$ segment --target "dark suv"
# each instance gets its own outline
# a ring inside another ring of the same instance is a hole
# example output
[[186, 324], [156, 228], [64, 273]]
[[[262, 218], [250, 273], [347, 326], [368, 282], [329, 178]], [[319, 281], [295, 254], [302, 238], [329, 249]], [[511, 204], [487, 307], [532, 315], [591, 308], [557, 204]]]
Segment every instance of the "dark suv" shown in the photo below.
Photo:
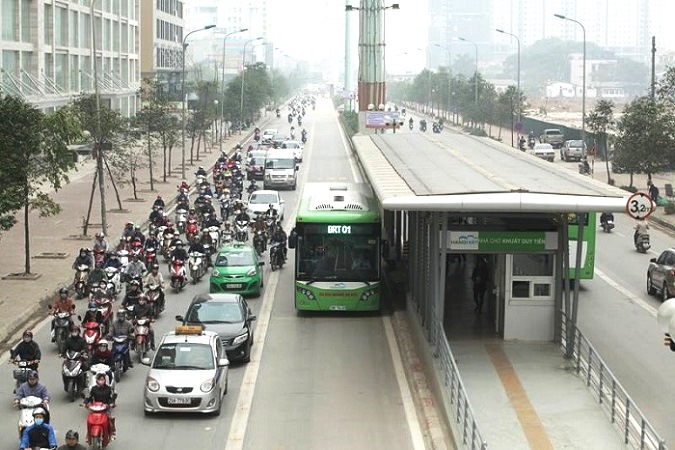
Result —
[[647, 291], [650, 296], [659, 293], [664, 301], [675, 296], [675, 248], [669, 248], [661, 253], [658, 258], [651, 258], [647, 273]]

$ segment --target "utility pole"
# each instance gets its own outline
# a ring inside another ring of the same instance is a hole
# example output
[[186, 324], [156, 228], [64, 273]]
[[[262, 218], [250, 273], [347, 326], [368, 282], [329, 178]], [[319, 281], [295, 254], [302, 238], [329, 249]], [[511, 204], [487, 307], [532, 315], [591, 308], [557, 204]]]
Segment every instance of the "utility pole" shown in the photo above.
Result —
[[651, 62], [651, 98], [654, 99], [655, 97], [655, 87], [656, 83], [655, 68], [655, 57], [656, 51], [655, 36], [652, 36], [652, 47], [651, 51], [652, 55]]
[[90, 57], [93, 63], [94, 75], [94, 86], [96, 110], [96, 132], [94, 140], [94, 149], [96, 157], [96, 165], [100, 196], [101, 224], [103, 234], [107, 235], [106, 199], [105, 196], [105, 185], [103, 175], [103, 151], [101, 131], [100, 110], [100, 96], [98, 82], [98, 70], [96, 58], [96, 24], [94, 12], [95, 5], [98, 0], [92, 0], [90, 6], [90, 12], [91, 32], [92, 44], [90, 52]]

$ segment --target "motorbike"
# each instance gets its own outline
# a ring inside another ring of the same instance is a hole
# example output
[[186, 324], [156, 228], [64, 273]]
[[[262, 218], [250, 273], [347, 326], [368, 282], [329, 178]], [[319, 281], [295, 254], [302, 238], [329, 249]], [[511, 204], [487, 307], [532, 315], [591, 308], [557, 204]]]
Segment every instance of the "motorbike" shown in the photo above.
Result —
[[255, 234], [253, 238], [253, 245], [259, 257], [266, 249], [266, 239], [262, 231], [258, 230]]
[[589, 165], [588, 164], [580, 163], [578, 166], [579, 173], [585, 175], [590, 175], [591, 173], [591, 169]]
[[83, 363], [84, 355], [80, 352], [72, 350], [68, 350], [65, 354], [65, 358], [62, 367], [62, 378], [65, 392], [67, 393], [69, 401], [73, 402], [77, 396], [83, 391], [85, 384], [85, 373], [83, 369]]
[[173, 233], [166, 233], [168, 234], [163, 234], [162, 249], [162, 254], [165, 260], [168, 260], [171, 252], [173, 248], [171, 245], [171, 243], [176, 235]]
[[427, 128], [426, 121], [421, 120], [423, 121], [420, 121], [419, 126], [420, 131], [425, 132]]
[[75, 289], [76, 295], [78, 299], [84, 298], [88, 293], [88, 285], [87, 280], [90, 267], [84, 264], [81, 264], [77, 266], [75, 278]]
[[145, 264], [147, 270], [150, 271], [153, 265], [157, 263], [156, 251], [156, 247], [148, 247], [145, 251], [145, 256], [144, 260]]
[[28, 396], [19, 400], [20, 416], [19, 414], [18, 427], [19, 436], [20, 439], [23, 434], [24, 429], [28, 427], [34, 423], [33, 415], [33, 411], [37, 408], [43, 406], [43, 399], [39, 397], [33, 396]]
[[649, 234], [645, 233], [646, 234], [639, 234], [636, 239], [635, 244], [635, 246], [638, 252], [642, 253], [646, 253], [650, 248], [651, 247], [650, 242], [650, 238]]
[[98, 311], [101, 315], [102, 319], [102, 323], [101, 324], [104, 334], [107, 334], [109, 330], [112, 323], [114, 312], [114, 307], [113, 300], [106, 296], [98, 296], [93, 299], [97, 306]]
[[143, 246], [141, 242], [137, 240], [131, 244], [130, 252], [130, 256], [137, 256], [142, 261], [144, 257], [143, 252]]
[[235, 240], [242, 242], [246, 242], [248, 239], [248, 221], [239, 220], [235, 222]]
[[136, 319], [134, 327], [134, 349], [138, 356], [140, 362], [145, 356], [148, 351], [149, 345], [149, 335], [150, 319], [143, 317]]
[[436, 123], [433, 123], [432, 126], [432, 132], [437, 134], [441, 132], [440, 126]]
[[255, 180], [251, 180], [251, 182], [249, 186], [248, 186], [246, 190], [248, 194], [251, 194], [257, 190], [259, 190], [259, 186], [255, 183]]
[[278, 268], [281, 269], [285, 261], [284, 260], [283, 250], [280, 243], [275, 243], [270, 246], [270, 264], [272, 272]]
[[53, 331], [54, 342], [56, 343], [57, 349], [60, 354], [63, 353], [64, 348], [66, 340], [70, 331], [71, 321], [72, 312], [63, 312], [59, 311], [54, 313], [54, 323], [52, 333]]
[[196, 219], [192, 218], [191, 219], [187, 221], [186, 229], [185, 233], [188, 240], [190, 240], [199, 233], [199, 227]]
[[186, 228], [186, 219], [187, 211], [183, 209], [178, 209], [180, 210], [176, 210], [175, 221], [177, 230], [179, 234], [185, 232]]
[[33, 361], [25, 360], [12, 360], [12, 363], [18, 367], [15, 369], [13, 369], [13, 377], [16, 381], [15, 382], [15, 392], [21, 384], [27, 381], [27, 377], [28, 373], [32, 370], [31, 366], [40, 362], [37, 360], [31, 360]]
[[193, 284], [196, 284], [203, 276], [206, 271], [206, 267], [204, 261], [204, 254], [197, 252], [189, 252], [189, 259], [190, 277]]
[[287, 119], [289, 124], [291, 124], [293, 121], [293, 115], [291, 114], [289, 114]]
[[612, 232], [611, 231], [615, 226], [613, 220], [610, 219], [603, 222], [601, 222], [601, 226], [604, 232], [608, 233]]
[[223, 221], [228, 220], [229, 217], [231, 212], [231, 206], [229, 197], [223, 197], [220, 201], [220, 206], [221, 218]]
[[277, 110], [276, 113], [276, 117], [279, 118], [280, 118], [281, 114], [279, 110]]
[[525, 151], [526, 149], [526, 142], [525, 138], [521, 138], [519, 141], [519, 148], [521, 151]]
[[528, 142], [528, 147], [531, 149], [533, 149], [536, 143], [534, 136], [529, 136], [528, 139], [527, 144]]
[[123, 373], [124, 373], [125, 360], [130, 351], [129, 342], [129, 337], [126, 335], [119, 335], [113, 337], [113, 344], [112, 348], [114, 361], [114, 369], [113, 367], [114, 378], [116, 382], [119, 382]]
[[91, 446], [92, 449], [103, 449], [111, 442], [111, 433], [109, 419], [107, 411], [109, 407], [107, 404], [99, 402], [92, 402], [86, 406], [89, 411], [86, 421], [87, 427], [87, 444]]
[[185, 287], [186, 281], [186, 270], [184, 265], [184, 261], [176, 259], [171, 262], [170, 269], [170, 281], [172, 289], [177, 293]]
[[126, 267], [128, 265], [129, 261], [129, 251], [124, 249], [117, 251], [118, 260], [120, 261], [122, 269]]
[[106, 276], [107, 274], [107, 287], [109, 292], [112, 292], [113, 296], [117, 296], [121, 291], [121, 277], [118, 269], [114, 267], [110, 266], [105, 268]]
[[308, 143], [307, 142], [307, 136], [306, 134], [302, 134], [301, 138], [301, 142], [304, 144]]
[[218, 248], [220, 247], [220, 232], [219, 227], [216, 226], [212, 226], [208, 228], [208, 233], [210, 237], [213, 248], [217, 249]]
[[116, 382], [114, 378], [113, 368], [106, 364], [100, 363], [91, 366], [86, 374], [86, 385], [83, 391], [83, 396], [88, 397], [92, 387], [96, 386], [96, 377], [101, 374], [105, 375], [107, 383], [114, 392]]
[[88, 353], [91, 354], [93, 350], [98, 343], [101, 338], [101, 325], [97, 322], [93, 321], [89, 321], [82, 324], [83, 332], [83, 336], [87, 345], [88, 349]]
[[165, 306], [163, 300], [161, 303], [159, 300], [161, 291], [161, 287], [157, 284], [152, 284], [147, 287], [146, 296], [147, 300], [151, 307], [151, 313], [153, 319], [157, 319], [164, 310]]
[[94, 260], [96, 264], [101, 264], [104, 262], [105, 258], [105, 250], [100, 248], [97, 248], [93, 250], [94, 258]]

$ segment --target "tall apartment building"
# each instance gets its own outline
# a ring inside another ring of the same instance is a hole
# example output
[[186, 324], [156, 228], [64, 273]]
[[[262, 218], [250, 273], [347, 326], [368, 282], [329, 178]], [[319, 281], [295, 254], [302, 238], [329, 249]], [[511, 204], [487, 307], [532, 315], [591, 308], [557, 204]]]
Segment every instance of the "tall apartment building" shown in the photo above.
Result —
[[[0, 50], [2, 54], [2, 70], [0, 74], [0, 86], [3, 94], [20, 96], [45, 111], [50, 111], [65, 105], [78, 96], [94, 92], [94, 67], [91, 55], [93, 46], [92, 39], [91, 0], [0, 0]], [[142, 0], [99, 0], [95, 5], [93, 22], [95, 33], [95, 59], [98, 70], [98, 85], [102, 101], [127, 116], [134, 114], [138, 106], [137, 92], [140, 84], [139, 49], [139, 5]]]
[[471, 48], [465, 48], [463, 43], [456, 41], [459, 36], [476, 41], [479, 45], [480, 60], [484, 64], [500, 60], [516, 51], [516, 42], [510, 36], [498, 33], [494, 29], [501, 29], [519, 36], [523, 48], [540, 40], [555, 37], [565, 40], [583, 41], [582, 27], [572, 22], [556, 18], [553, 14], [562, 14], [580, 21], [586, 29], [586, 40], [624, 57], [628, 57], [644, 62], [648, 61], [651, 35], [661, 33], [670, 28], [662, 23], [670, 16], [658, 13], [659, 5], [664, 5], [667, 0], [481, 0], [474, 1], [462, 0], [430, 0], [431, 26], [429, 30], [428, 65], [433, 68], [447, 64], [447, 57], [436, 43], [453, 48], [455, 52], [470, 53]]
[[179, 94], [181, 85], [182, 61], [182, 43], [185, 25], [184, 14], [184, 0], [146, 0], [141, 3], [140, 35], [141, 43], [141, 79], [149, 79], [159, 83], [167, 94]]

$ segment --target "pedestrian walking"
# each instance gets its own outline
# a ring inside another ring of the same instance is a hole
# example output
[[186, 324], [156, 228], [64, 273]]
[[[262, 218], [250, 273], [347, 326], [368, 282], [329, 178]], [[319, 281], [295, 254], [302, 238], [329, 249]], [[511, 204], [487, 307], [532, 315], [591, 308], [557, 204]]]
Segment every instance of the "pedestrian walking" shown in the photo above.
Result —
[[475, 306], [475, 311], [481, 315], [483, 306], [485, 294], [487, 289], [489, 276], [489, 269], [487, 261], [484, 256], [479, 256], [474, 267], [471, 277], [473, 284], [473, 295]]

